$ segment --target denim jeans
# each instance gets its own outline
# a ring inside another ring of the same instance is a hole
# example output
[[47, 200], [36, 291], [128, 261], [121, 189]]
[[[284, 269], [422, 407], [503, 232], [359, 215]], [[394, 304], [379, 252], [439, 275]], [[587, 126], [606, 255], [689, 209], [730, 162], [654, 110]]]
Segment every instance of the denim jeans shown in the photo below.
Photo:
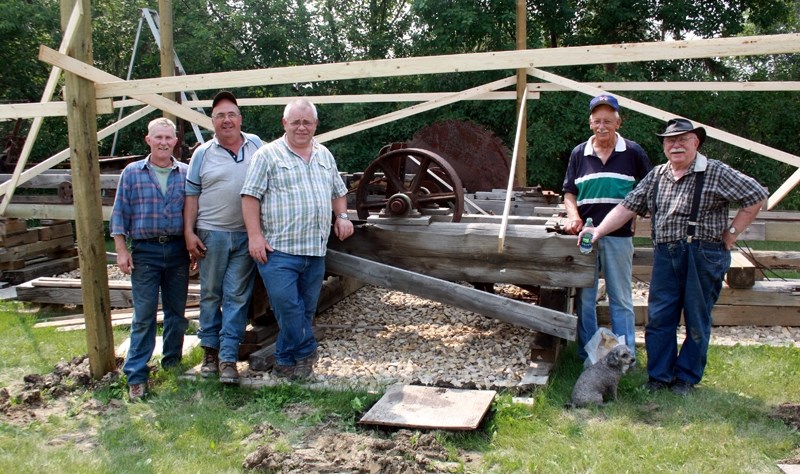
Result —
[[131, 274], [132, 293], [134, 314], [131, 326], [130, 346], [123, 368], [128, 380], [128, 385], [146, 383], [149, 377], [147, 363], [153, 353], [157, 331], [156, 317], [160, 290], [162, 307], [164, 315], [163, 330], [163, 349], [162, 366], [172, 366], [180, 363], [185, 330], [188, 324], [185, 314], [189, 275], [189, 257], [183, 238], [163, 244], [156, 242], [133, 241], [131, 251], [134, 268]]
[[220, 361], [233, 362], [238, 360], [239, 346], [244, 338], [247, 322], [249, 305], [255, 277], [255, 264], [249, 253], [247, 232], [212, 231], [199, 229], [197, 234], [207, 248], [205, 257], [199, 260], [201, 296], [200, 307], [200, 329], [198, 333], [201, 346], [218, 349]]
[[318, 346], [312, 330], [312, 324], [322, 286], [325, 269], [325, 257], [307, 256], [297, 256], [277, 251], [268, 254], [267, 264], [258, 264], [258, 270], [264, 282], [272, 308], [279, 326], [279, 332], [276, 343], [275, 359], [278, 365], [291, 366], [311, 356]]
[[[696, 240], [690, 244], [683, 240], [657, 245], [655, 249], [653, 269], [648, 302], [648, 321], [645, 333], [646, 348], [648, 357], [648, 373], [651, 379], [669, 383], [676, 379], [695, 385], [701, 380], [707, 360], [707, 351], [710, 339], [712, 321], [711, 312], [720, 294], [723, 279], [731, 263], [730, 253], [722, 243], [708, 242]], [[686, 337], [678, 354], [676, 332], [682, 314], [684, 315], [686, 326]]]
[[635, 355], [635, 321], [632, 298], [632, 272], [633, 240], [629, 237], [621, 237], [605, 236], [596, 243], [596, 252], [597, 256], [595, 271], [594, 286], [589, 288], [581, 288], [577, 290], [578, 340], [578, 355], [583, 361], [588, 357], [584, 347], [598, 329], [596, 306], [599, 271], [603, 272], [609, 301], [611, 329], [616, 336], [625, 336], [626, 344]]

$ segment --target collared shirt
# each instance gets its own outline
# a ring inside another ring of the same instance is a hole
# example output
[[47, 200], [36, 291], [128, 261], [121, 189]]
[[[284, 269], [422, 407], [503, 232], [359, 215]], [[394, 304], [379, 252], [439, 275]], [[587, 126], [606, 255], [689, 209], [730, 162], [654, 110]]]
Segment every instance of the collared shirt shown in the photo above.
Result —
[[[594, 136], [585, 142], [575, 147], [572, 151], [562, 187], [562, 192], [576, 194], [579, 215], [584, 221], [591, 216], [594, 226], [599, 225], [605, 217], [634, 187], [637, 181], [642, 180], [652, 168], [651, 164], [644, 150], [635, 142], [625, 139], [617, 133], [615, 148], [604, 164], [594, 150]], [[631, 221], [609, 235], [620, 237], [629, 237], [633, 236]]]
[[254, 134], [241, 133], [243, 141], [238, 153], [234, 153], [220, 144], [216, 136], [198, 147], [194, 152], [190, 161], [186, 183], [186, 196], [198, 196], [198, 213], [195, 225], [197, 229], [216, 231], [243, 232], [245, 228], [240, 205], [241, 200], [240, 193], [251, 158], [262, 145], [260, 138]]
[[166, 235], [183, 236], [183, 214], [185, 180], [188, 166], [172, 158], [172, 170], [168, 178], [166, 194], [163, 194], [148, 154], [146, 158], [127, 165], [120, 176], [110, 221], [110, 232], [111, 236], [124, 235], [135, 240], [153, 238]]
[[338, 171], [334, 157], [326, 147], [313, 140], [311, 157], [308, 163], [290, 149], [284, 136], [264, 146], [253, 156], [241, 194], [255, 197], [261, 201], [261, 225], [266, 241], [276, 250], [294, 255], [325, 256], [332, 221], [332, 200], [347, 195], [347, 189]]
[[720, 242], [724, 231], [729, 227], [729, 210], [731, 202], [743, 207], [751, 206], [769, 197], [767, 191], [754, 179], [719, 161], [710, 159], [698, 153], [689, 170], [679, 179], [675, 179], [670, 163], [659, 165], [621, 202], [624, 207], [641, 215], [652, 209], [656, 179], [658, 182], [658, 192], [655, 217], [651, 224], [655, 229], [656, 243], [672, 242], [686, 238], [697, 172], [705, 170], [704, 184], [700, 201], [695, 239], [714, 242]]

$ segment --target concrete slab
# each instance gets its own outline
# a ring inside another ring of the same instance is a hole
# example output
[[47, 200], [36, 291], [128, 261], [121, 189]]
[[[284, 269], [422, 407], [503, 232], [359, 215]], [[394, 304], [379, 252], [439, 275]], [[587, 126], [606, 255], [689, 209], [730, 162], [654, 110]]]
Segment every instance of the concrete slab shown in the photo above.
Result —
[[470, 390], [396, 384], [389, 387], [384, 395], [360, 420], [359, 424], [381, 425], [417, 428], [456, 430], [475, 430], [487, 412], [496, 394], [494, 390]]

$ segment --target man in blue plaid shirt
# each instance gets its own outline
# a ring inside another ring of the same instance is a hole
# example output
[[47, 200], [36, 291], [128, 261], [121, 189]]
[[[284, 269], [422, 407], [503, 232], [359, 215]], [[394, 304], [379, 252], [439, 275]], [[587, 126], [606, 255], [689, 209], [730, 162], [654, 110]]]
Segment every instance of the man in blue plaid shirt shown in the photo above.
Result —
[[184, 333], [188, 325], [185, 314], [189, 275], [189, 256], [183, 236], [183, 213], [187, 165], [171, 156], [177, 142], [176, 128], [173, 122], [165, 118], [159, 118], [149, 122], [146, 140], [151, 152], [145, 159], [128, 164], [121, 174], [110, 221], [110, 233], [114, 239], [118, 265], [121, 271], [131, 275], [132, 294], [134, 310], [129, 348], [123, 369], [127, 377], [130, 398], [133, 402], [145, 395], [149, 374], [147, 363], [152, 355], [155, 345], [157, 326], [156, 318], [160, 291], [164, 319], [162, 368], [176, 367], [181, 361]]

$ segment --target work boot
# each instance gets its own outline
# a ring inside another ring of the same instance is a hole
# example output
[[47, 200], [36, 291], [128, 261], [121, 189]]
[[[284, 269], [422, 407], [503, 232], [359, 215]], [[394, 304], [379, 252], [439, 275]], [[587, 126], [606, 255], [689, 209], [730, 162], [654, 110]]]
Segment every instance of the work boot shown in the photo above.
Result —
[[239, 374], [237, 369], [236, 362], [220, 362], [219, 366], [220, 372], [220, 382], [227, 384], [239, 384]]
[[313, 374], [313, 368], [319, 357], [316, 348], [313, 353], [308, 357], [297, 361], [294, 372], [291, 378], [292, 380], [303, 381], [310, 379]]
[[215, 376], [219, 373], [219, 361], [218, 356], [220, 350], [208, 347], [203, 347], [204, 352], [204, 356], [201, 368], [201, 374], [203, 378], [207, 378]]
[[129, 398], [131, 402], [135, 402], [139, 401], [143, 399], [146, 393], [146, 383], [139, 384], [133, 384], [129, 385]]

